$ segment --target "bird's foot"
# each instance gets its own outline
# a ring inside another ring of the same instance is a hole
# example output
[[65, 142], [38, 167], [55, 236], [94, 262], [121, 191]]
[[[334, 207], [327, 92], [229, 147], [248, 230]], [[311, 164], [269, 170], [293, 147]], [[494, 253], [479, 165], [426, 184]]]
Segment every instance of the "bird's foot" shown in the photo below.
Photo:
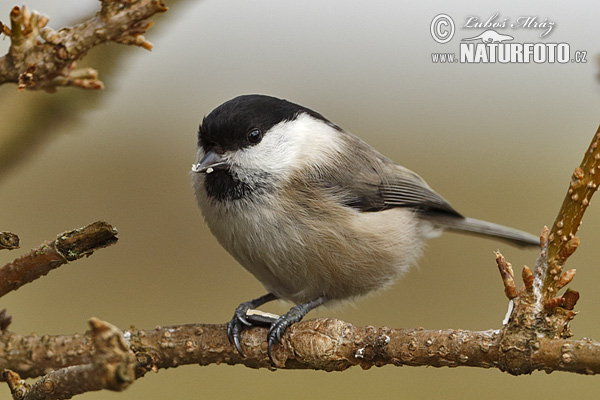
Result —
[[245, 357], [242, 349], [240, 343], [240, 334], [244, 326], [252, 326], [251, 322], [248, 322], [246, 318], [246, 314], [248, 310], [252, 309], [251, 302], [244, 302], [239, 305], [236, 309], [232, 318], [227, 325], [227, 335], [230, 343], [234, 345], [241, 356]]
[[281, 344], [281, 339], [288, 327], [297, 322], [301, 321], [306, 314], [306, 312], [298, 311], [296, 306], [291, 309], [290, 311], [283, 315], [272, 324], [271, 325], [267, 337], [267, 349], [269, 358], [274, 364], [271, 352], [272, 346], [275, 344]]
[[232, 318], [227, 325], [227, 335], [230, 343], [234, 345], [241, 356], [245, 358], [240, 342], [240, 336], [244, 326], [250, 327], [255, 325], [253, 320], [249, 322], [248, 311], [277, 298], [272, 294], [270, 293], [256, 299], [241, 303], [236, 309]]

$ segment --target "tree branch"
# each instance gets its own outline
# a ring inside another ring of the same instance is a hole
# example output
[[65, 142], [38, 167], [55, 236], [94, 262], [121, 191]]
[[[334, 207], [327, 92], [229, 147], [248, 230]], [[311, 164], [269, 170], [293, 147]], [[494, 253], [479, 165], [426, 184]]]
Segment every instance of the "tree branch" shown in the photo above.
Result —
[[[533, 354], [539, 354], [539, 348], [550, 350], [552, 354], [545, 354], [544, 362], [555, 367], [558, 361], [569, 367], [568, 371], [587, 373], [597, 373], [597, 369], [590, 365], [576, 365], [580, 361], [589, 361], [598, 356], [596, 343], [591, 344], [563, 341], [564, 348], [548, 345], [555, 339], [566, 339], [572, 336], [569, 325], [576, 314], [574, 307], [579, 298], [579, 293], [569, 289], [561, 296], [556, 296], [557, 292], [571, 282], [575, 275], [575, 269], [562, 272], [567, 259], [576, 251], [580, 240], [575, 236], [591, 198], [600, 183], [600, 173], [596, 173], [600, 159], [600, 127], [599, 127], [579, 167], [575, 169], [567, 194], [551, 231], [545, 226], [540, 238], [541, 252], [534, 271], [524, 265], [522, 275], [525, 286], [517, 293], [514, 281], [514, 274], [511, 266], [500, 253], [496, 253], [497, 262], [505, 288], [505, 292], [513, 307], [509, 317], [502, 330], [503, 342], [501, 346], [505, 368], [508, 372], [516, 375], [531, 372], [532, 368], [537, 368], [533, 363]], [[564, 350], [562, 362], [558, 357], [558, 349]], [[574, 356], [573, 349], [579, 354]]]
[[[468, 366], [472, 367], [495, 368], [510, 372], [515, 370], [504, 355], [509, 342], [501, 330], [476, 331], [456, 330], [392, 329], [388, 328], [360, 327], [335, 319], [313, 319], [294, 324], [284, 336], [282, 344], [274, 349], [273, 355], [280, 369], [311, 369], [331, 371], [341, 371], [353, 366], [359, 366], [364, 369], [374, 366], [394, 365], [448, 367]], [[192, 364], [241, 364], [253, 368], [273, 368], [264, 346], [267, 328], [253, 328], [242, 332], [242, 343], [246, 357], [242, 358], [228, 341], [225, 325], [191, 324], [178, 326], [159, 327], [152, 330], [127, 330], [123, 335], [136, 362], [136, 378], [143, 376], [146, 372]], [[0, 336], [0, 350], [2, 367], [19, 372], [22, 377], [38, 377], [52, 370], [60, 370], [72, 365], [87, 365], [94, 362], [94, 352], [90, 338], [94, 332], [89, 332], [84, 335], [28, 336], [6, 333]], [[571, 340], [540, 338], [531, 343], [532, 350], [522, 362], [521, 374], [528, 374], [536, 370], [553, 371], [566, 371], [587, 374], [600, 374], [600, 343], [589, 340]]]
[[89, 256], [96, 250], [112, 245], [118, 240], [116, 236], [117, 230], [107, 223], [99, 221], [85, 227], [62, 233], [56, 239], [45, 242], [37, 248], [7, 264], [0, 269], [0, 297], [46, 274], [53, 269], [72, 261]]
[[124, 390], [135, 378], [134, 370], [135, 364], [135, 358], [128, 350], [121, 331], [109, 324], [96, 319], [90, 319], [91, 330], [88, 335], [88, 341], [94, 346], [89, 349], [94, 355], [91, 363], [58, 369], [50, 372], [30, 386], [22, 380], [19, 374], [7, 369], [4, 370], [3, 377], [8, 384], [15, 400], [31, 400], [35, 399], [56, 400], [70, 398], [78, 394], [105, 389], [116, 391]]
[[590, 203], [592, 195], [597, 191], [600, 184], [600, 126], [590, 144], [579, 167], [576, 168], [571, 178], [569, 188], [557, 217], [548, 236], [547, 261], [541, 260], [540, 270], [541, 290], [542, 301], [551, 299], [561, 287], [559, 283], [565, 262], [568, 258], [577, 248], [580, 240], [575, 236], [582, 222], [582, 218]]
[[0, 84], [8, 82], [18, 83], [18, 89], [55, 91], [57, 86], [73, 86], [88, 89], [100, 89], [104, 86], [97, 78], [97, 72], [93, 69], [75, 69], [75, 62], [83, 57], [90, 49], [99, 44], [111, 41], [124, 44], [133, 44], [149, 50], [153, 47], [142, 35], [153, 25], [149, 18], [157, 13], [168, 11], [162, 0], [101, 0], [102, 6], [96, 16], [73, 27], [63, 28], [57, 32], [47, 27], [48, 18], [24, 7], [15, 6], [10, 13], [11, 28], [0, 23], [0, 32], [10, 37], [11, 45], [7, 54], [0, 58]]

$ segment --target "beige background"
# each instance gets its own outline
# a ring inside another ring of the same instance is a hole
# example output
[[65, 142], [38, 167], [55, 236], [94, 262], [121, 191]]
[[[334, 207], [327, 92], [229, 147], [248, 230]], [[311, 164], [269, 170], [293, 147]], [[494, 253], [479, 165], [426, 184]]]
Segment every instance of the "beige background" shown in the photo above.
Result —
[[[538, 233], [545, 224], [552, 224], [571, 176], [600, 121], [600, 84], [596, 81], [600, 6], [592, 0], [568, 4], [463, 1], [458, 5], [435, 1], [409, 5], [396, 1], [179, 1], [146, 37], [156, 45], [152, 53], [130, 47], [111, 74], [100, 72], [108, 87], [102, 92], [85, 94], [96, 101], [76, 119], [65, 118], [56, 132], [1, 180], [0, 229], [19, 233], [23, 250], [0, 253], [2, 263], [60, 232], [102, 219], [119, 228], [119, 244], [61, 269], [1, 299], [13, 318], [12, 330], [23, 333], [69, 333], [86, 331], [88, 317], [99, 317], [124, 328], [200, 322], [225, 323], [240, 302], [263, 294], [264, 289], [220, 248], [205, 226], [193, 200], [188, 171], [193, 160], [197, 126], [202, 117], [222, 102], [241, 93], [266, 93], [286, 98], [315, 109], [421, 175], [462, 213]], [[366, 396], [425, 399], [506, 398], [596, 398], [600, 385], [599, 378], [560, 373], [513, 377], [494, 370], [383, 367], [364, 371], [357, 368], [342, 373], [252, 370], [239, 366], [188, 366], [149, 375], [120, 395], [106, 392], [83, 395], [83, 399], [241, 398], [362, 398]], [[451, 234], [431, 242], [419, 266], [391, 289], [344, 307], [314, 312], [309, 316], [332, 316], [360, 325], [486, 330], [499, 327], [507, 307], [492, 251], [499, 248], [518, 269], [523, 264], [533, 265], [537, 252], [517, 250], [501, 243]], [[432, 17], [444, 11], [460, 25], [468, 14], [485, 19], [495, 12], [510, 19], [527, 14], [556, 21], [555, 30], [544, 40], [531, 31], [506, 31], [518, 41], [565, 42], [588, 53], [587, 65], [438, 65], [431, 63], [431, 52], [456, 52], [459, 40], [482, 32], [457, 29], [457, 36], [446, 46], [435, 43], [428, 32]], [[583, 243], [569, 265], [579, 269], [571, 288], [581, 291], [580, 314], [572, 324], [575, 337], [600, 338], [599, 209], [595, 200], [579, 233]], [[0, 136], [31, 120], [22, 110], [47, 94], [17, 93], [14, 84], [0, 87]], [[96, 12], [96, 0], [30, 1], [26, 4], [50, 16], [53, 29]], [[0, 0], [0, 20], [7, 22], [12, 2]], [[44, 136], [46, 115], [41, 114], [35, 128]], [[63, 101], [73, 90], [61, 90], [53, 99]], [[282, 313], [287, 305], [271, 305], [265, 309]], [[0, 391], [0, 399], [9, 399], [8, 389]], [[0, 41], [3, 54], [9, 43]]]

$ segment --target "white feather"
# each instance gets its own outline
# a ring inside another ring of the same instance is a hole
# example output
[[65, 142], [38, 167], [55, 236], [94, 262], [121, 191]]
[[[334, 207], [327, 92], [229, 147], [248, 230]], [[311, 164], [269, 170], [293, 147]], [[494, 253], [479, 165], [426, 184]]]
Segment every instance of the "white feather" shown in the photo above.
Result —
[[251, 180], [253, 175], [259, 172], [267, 173], [277, 179], [283, 181], [298, 171], [310, 165], [321, 165], [327, 158], [334, 157], [342, 151], [340, 131], [305, 113], [301, 113], [295, 120], [282, 122], [272, 127], [269, 131], [264, 133], [264, 138], [259, 144], [239, 150], [224, 153], [223, 158], [227, 160], [237, 178], [243, 181]]

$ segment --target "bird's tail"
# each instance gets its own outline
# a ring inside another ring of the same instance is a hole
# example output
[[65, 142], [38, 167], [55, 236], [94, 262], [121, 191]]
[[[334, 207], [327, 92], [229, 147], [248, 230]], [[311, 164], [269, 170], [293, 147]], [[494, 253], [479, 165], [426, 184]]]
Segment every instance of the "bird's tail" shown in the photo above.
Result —
[[469, 233], [484, 236], [494, 237], [508, 242], [511, 244], [522, 247], [531, 247], [540, 245], [540, 237], [520, 230], [504, 226], [489, 222], [471, 218], [458, 218], [450, 216], [447, 218], [436, 218], [435, 223], [446, 229], [458, 231], [464, 233]]

